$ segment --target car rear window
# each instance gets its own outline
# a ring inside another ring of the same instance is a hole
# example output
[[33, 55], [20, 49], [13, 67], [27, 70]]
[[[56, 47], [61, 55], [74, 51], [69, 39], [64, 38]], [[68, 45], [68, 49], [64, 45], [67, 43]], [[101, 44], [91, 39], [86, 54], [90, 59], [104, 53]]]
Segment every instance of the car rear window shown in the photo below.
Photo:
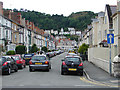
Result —
[[32, 60], [46, 60], [46, 57], [44, 56], [34, 56], [33, 55]]
[[19, 60], [19, 56], [12, 56], [14, 60]]
[[28, 55], [24, 55], [24, 57], [32, 57], [32, 55], [30, 54]]
[[80, 58], [76, 57], [67, 57], [66, 60], [68, 61], [72, 61], [77, 62], [81, 61]]

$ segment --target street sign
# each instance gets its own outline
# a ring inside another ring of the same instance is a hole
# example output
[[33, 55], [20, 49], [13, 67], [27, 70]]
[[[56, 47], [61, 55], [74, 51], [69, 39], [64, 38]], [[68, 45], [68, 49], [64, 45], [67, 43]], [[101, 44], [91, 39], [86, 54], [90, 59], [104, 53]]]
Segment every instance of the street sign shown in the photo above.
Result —
[[114, 44], [114, 34], [107, 34], [107, 43], [110, 44]]

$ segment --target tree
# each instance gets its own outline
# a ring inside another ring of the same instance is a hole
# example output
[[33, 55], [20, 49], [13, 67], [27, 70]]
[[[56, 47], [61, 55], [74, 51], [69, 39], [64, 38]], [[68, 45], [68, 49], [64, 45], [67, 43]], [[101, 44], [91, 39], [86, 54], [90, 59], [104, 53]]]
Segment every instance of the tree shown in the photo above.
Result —
[[16, 46], [15, 50], [16, 54], [25, 54], [27, 50], [26, 46], [22, 45], [17, 45], [19, 46]]
[[48, 48], [44, 46], [41, 48], [42, 51], [47, 52], [48, 50]]
[[39, 50], [36, 45], [37, 44], [33, 44], [30, 51], [31, 51], [31, 53], [37, 52]]
[[84, 43], [85, 44], [83, 44], [79, 47], [78, 52], [85, 55], [85, 54], [89, 47], [88, 45]]

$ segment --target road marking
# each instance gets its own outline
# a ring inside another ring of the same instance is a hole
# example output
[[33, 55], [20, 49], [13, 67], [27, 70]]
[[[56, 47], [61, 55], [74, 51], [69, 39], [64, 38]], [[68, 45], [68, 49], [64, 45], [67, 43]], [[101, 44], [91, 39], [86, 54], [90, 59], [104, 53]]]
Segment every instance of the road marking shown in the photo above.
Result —
[[120, 82], [120, 80], [111, 80], [109, 81], [115, 83], [113, 82], [118, 83]]
[[80, 77], [80, 81], [81, 80], [85, 82], [90, 83], [96, 85], [104, 86], [113, 87], [120, 87], [120, 86], [110, 84], [98, 82], [99, 81], [91, 81], [87, 79], [84, 77]]
[[91, 87], [92, 86], [96, 86], [94, 85], [73, 85], [76, 86], [87, 86], [85, 87], [90, 86]]

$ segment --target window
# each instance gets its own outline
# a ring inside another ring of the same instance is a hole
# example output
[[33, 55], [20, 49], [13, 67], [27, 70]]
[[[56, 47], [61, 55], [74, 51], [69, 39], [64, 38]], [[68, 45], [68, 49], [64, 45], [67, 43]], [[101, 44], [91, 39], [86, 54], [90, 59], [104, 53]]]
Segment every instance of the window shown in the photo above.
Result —
[[19, 43], [21, 43], [21, 35], [19, 35]]
[[15, 42], [17, 42], [17, 37], [15, 33]]
[[34, 56], [33, 55], [32, 60], [46, 60], [46, 57], [44, 56]]
[[6, 39], [8, 39], [8, 30], [6, 30]]
[[104, 32], [105, 35], [105, 39], [107, 36], [107, 30], [105, 30], [105, 34]]

